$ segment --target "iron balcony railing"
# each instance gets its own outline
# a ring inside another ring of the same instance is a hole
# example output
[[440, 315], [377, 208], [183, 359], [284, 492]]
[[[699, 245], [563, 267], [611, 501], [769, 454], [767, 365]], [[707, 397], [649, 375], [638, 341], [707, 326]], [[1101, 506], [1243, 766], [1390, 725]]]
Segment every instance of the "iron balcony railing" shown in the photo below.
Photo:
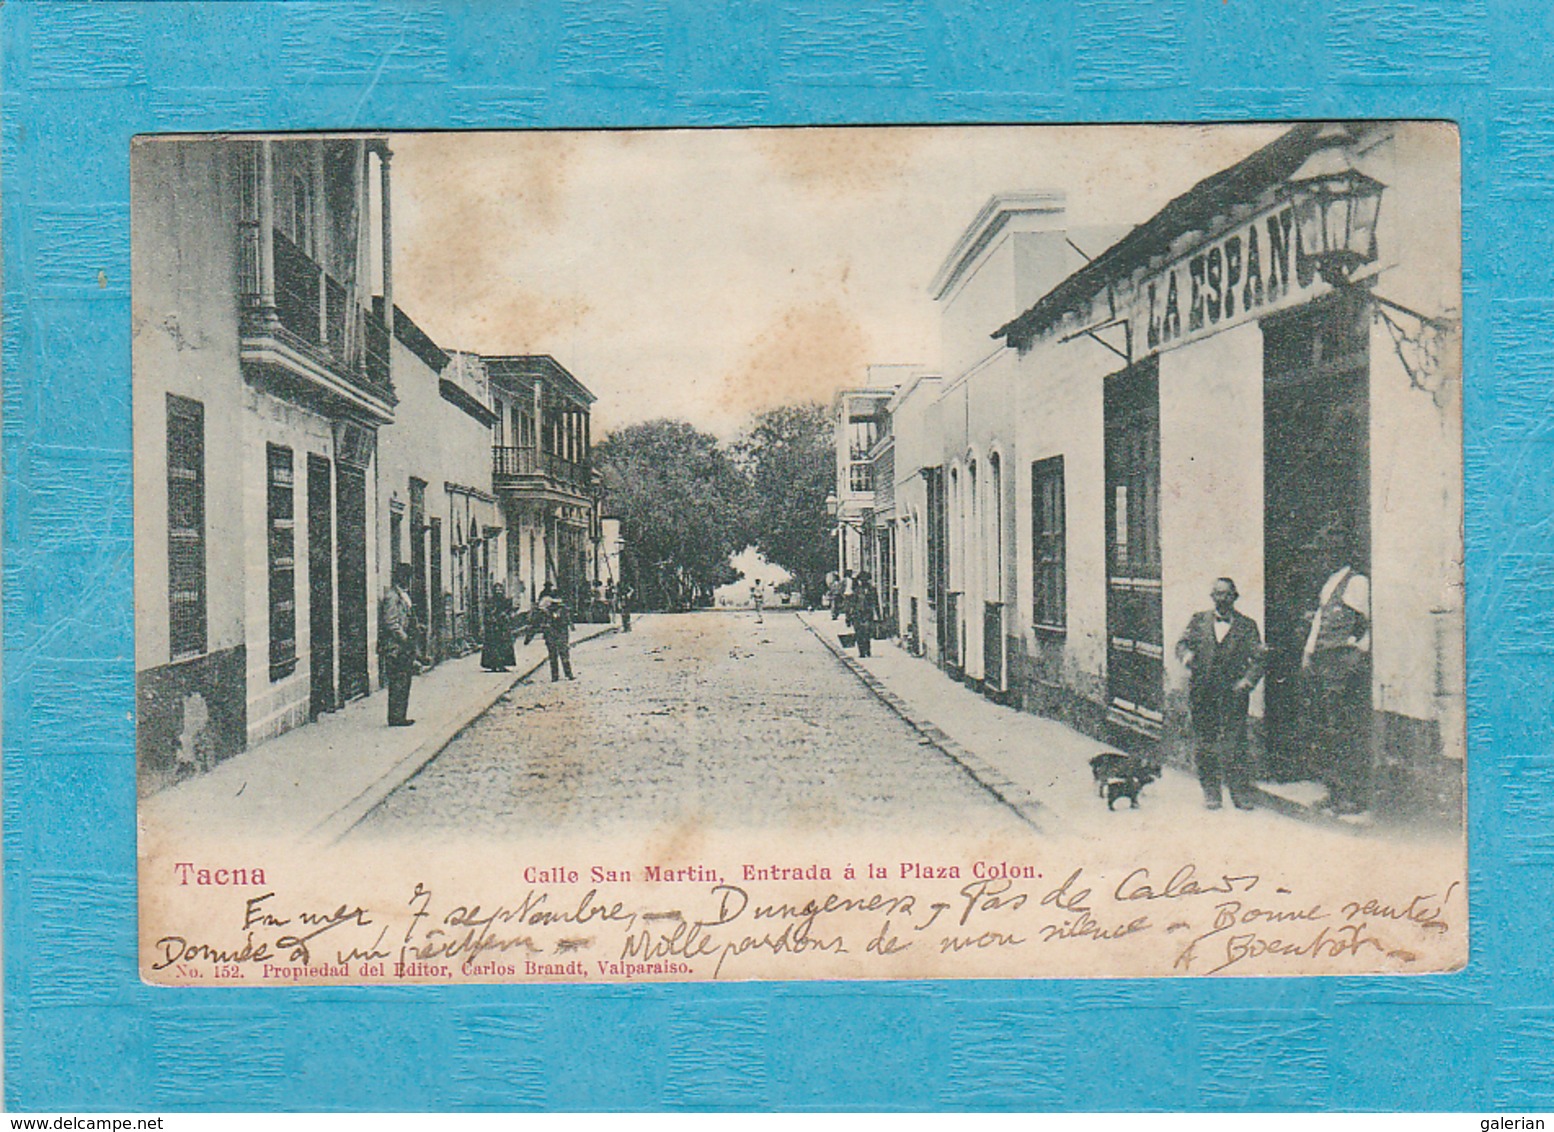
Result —
[[556, 454], [542, 451], [533, 445], [520, 446], [498, 446], [493, 448], [493, 473], [496, 480], [524, 478], [542, 478], [583, 495], [591, 494], [592, 476], [588, 463], [578, 463], [566, 460]]
[[266, 309], [258, 272], [260, 225], [251, 222], [243, 224], [242, 271], [243, 306], [252, 324], [264, 325], [272, 315], [290, 345], [303, 351], [341, 377], [375, 396], [392, 395], [387, 328], [380, 318], [360, 304], [351, 302], [346, 288], [279, 229], [272, 230], [274, 266], [274, 312]]

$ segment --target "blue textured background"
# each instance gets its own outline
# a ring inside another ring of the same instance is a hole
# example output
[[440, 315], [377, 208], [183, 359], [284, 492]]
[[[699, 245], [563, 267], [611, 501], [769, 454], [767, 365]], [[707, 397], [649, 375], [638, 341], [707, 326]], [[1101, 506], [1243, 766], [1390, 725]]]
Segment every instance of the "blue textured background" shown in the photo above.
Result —
[[[8, 3], [3, 7], [4, 499], [4, 936], [6, 1099], [11, 1109], [706, 1108], [1246, 1108], [1517, 1109], [1554, 1107], [1554, 752], [1554, 542], [1548, 517], [1554, 493], [1554, 287], [1548, 259], [1554, 236], [1554, 15], [1547, 0], [1323, 0], [1096, 0], [1027, 4], [991, 0], [533, 1], [522, 3], [206, 5]], [[1464, 162], [1473, 963], [1460, 976], [1406, 979], [937, 983], [250, 991], [154, 990], [136, 978], [130, 416], [128, 142], [135, 132], [169, 130], [1234, 119], [1429, 115], [1462, 124]]]

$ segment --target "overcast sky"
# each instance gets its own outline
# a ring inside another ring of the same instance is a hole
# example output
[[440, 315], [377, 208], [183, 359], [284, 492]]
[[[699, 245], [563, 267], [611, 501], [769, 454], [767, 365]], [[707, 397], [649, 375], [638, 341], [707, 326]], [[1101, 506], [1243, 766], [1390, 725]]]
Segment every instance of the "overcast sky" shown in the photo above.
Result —
[[963, 230], [995, 192], [1062, 190], [1073, 226], [1140, 222], [1191, 185], [1275, 138], [1283, 128], [1258, 127], [1016, 127], [403, 134], [394, 138], [395, 301], [442, 346], [487, 354], [550, 353], [596, 393], [595, 437], [621, 425], [668, 415], [729, 437], [755, 412], [861, 384], [868, 363], [937, 363], [938, 335], [928, 284]]

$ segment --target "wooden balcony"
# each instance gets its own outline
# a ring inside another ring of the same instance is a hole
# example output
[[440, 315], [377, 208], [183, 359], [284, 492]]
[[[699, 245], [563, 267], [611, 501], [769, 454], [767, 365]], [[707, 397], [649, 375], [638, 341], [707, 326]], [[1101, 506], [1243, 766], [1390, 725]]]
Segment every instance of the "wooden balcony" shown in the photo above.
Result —
[[588, 501], [593, 496], [593, 477], [590, 465], [566, 460], [556, 454], [542, 451], [535, 445], [493, 447], [493, 482], [498, 492], [533, 493], [539, 496], [552, 495], [574, 502]]
[[350, 408], [384, 422], [392, 420], [396, 400], [390, 374], [388, 330], [380, 318], [351, 297], [347, 289], [278, 229], [272, 231], [274, 298], [265, 295], [260, 282], [260, 227], [258, 223], [242, 224], [242, 311], [241, 356], [244, 364], [304, 401], [318, 402], [327, 412]]

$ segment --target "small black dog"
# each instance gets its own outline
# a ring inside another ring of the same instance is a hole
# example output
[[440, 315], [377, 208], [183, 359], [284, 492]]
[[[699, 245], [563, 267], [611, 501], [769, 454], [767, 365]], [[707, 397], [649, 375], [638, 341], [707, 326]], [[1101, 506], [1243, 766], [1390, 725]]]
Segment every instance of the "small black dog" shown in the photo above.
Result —
[[1129, 798], [1132, 808], [1138, 808], [1138, 794], [1144, 786], [1160, 777], [1161, 768], [1136, 757], [1107, 751], [1092, 758], [1089, 765], [1098, 788], [1098, 796], [1105, 798], [1109, 810], [1113, 809], [1115, 801], [1121, 797]]

